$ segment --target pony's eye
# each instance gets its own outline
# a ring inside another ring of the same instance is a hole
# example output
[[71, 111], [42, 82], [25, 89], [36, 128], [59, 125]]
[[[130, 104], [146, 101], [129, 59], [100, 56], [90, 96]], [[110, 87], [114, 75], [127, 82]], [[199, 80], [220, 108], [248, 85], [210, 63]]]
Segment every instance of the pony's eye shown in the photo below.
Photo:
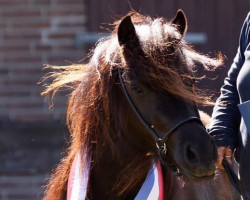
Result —
[[144, 92], [144, 90], [140, 87], [131, 87], [132, 91], [136, 93], [137, 94], [143, 94]]
[[135, 92], [136, 94], [140, 94], [140, 95], [145, 93], [145, 91], [141, 86], [136, 84], [132, 84], [130, 88], [131, 88], [132, 92]]
[[144, 90], [142, 88], [138, 87], [133, 89], [137, 94], [144, 94]]

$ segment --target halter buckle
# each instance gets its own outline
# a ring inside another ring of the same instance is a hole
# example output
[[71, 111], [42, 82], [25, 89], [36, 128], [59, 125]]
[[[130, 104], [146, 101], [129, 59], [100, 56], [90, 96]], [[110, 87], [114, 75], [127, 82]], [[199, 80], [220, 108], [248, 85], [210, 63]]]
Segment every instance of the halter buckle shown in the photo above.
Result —
[[161, 141], [157, 142], [156, 141], [156, 146], [159, 154], [162, 155], [162, 154], [165, 155], [167, 154], [167, 150], [166, 143], [161, 143]]

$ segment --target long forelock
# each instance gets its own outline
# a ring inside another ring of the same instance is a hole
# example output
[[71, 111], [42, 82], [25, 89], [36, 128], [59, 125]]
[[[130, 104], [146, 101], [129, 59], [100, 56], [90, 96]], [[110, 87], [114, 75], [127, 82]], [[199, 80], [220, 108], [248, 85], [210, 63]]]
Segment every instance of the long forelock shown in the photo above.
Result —
[[[153, 19], [136, 13], [131, 16], [142, 49], [147, 57], [153, 62], [151, 74], [145, 74], [145, 79], [149, 79], [155, 78], [155, 82], [157, 85], [157, 78], [159, 81], [159, 86], [165, 87], [165, 84], [171, 85], [166, 88], [172, 91], [171, 87], [178, 89], [174, 83], [168, 82], [163, 83], [164, 75], [171, 74], [173, 80], [177, 80], [181, 81], [182, 77], [180, 67], [184, 67], [188, 71], [193, 71], [199, 62], [206, 70], [212, 70], [223, 63], [220, 56], [217, 58], [211, 58], [195, 51], [186, 43], [178, 31], [176, 26], [162, 18]], [[122, 47], [119, 46], [117, 32], [119, 21], [113, 32], [110, 36], [103, 39], [98, 42], [90, 61], [96, 69], [99, 74], [99, 78], [101, 78], [99, 71], [101, 61], [109, 68], [110, 76], [113, 68], [125, 67], [130, 68], [127, 64], [122, 53]], [[148, 70], [144, 67], [149, 67], [151, 66], [143, 65], [137, 66], [139, 71], [144, 72]], [[186, 97], [187, 88], [182, 84], [182, 94], [180, 93], [182, 97]], [[140, 58], [135, 55], [131, 59], [143, 60], [145, 58]], [[158, 72], [152, 75], [152, 71]]]
[[161, 18], [158, 18], [154, 20], [147, 24], [141, 24], [135, 25], [136, 32], [143, 46], [146, 44], [150, 44], [150, 45], [158, 47], [159, 46], [163, 46], [168, 43], [175, 39], [178, 40], [182, 37], [181, 36], [178, 32], [175, 26], [170, 23], [167, 22]]
[[[155, 60], [155, 55], [166, 55], [166, 49], [178, 40], [180, 39], [180, 35], [177, 31], [175, 26], [168, 23], [162, 18], [158, 18], [154, 20], [149, 17], [145, 17], [140, 15], [136, 15], [133, 19], [139, 22], [134, 24], [136, 31], [139, 38], [141, 47], [146, 54], [147, 55], [153, 57]], [[98, 42], [90, 60], [90, 62], [98, 69], [99, 64], [101, 59], [105, 61], [111, 68], [125, 66], [126, 64], [123, 58], [122, 49], [119, 45], [116, 30], [110, 36], [100, 40]]]

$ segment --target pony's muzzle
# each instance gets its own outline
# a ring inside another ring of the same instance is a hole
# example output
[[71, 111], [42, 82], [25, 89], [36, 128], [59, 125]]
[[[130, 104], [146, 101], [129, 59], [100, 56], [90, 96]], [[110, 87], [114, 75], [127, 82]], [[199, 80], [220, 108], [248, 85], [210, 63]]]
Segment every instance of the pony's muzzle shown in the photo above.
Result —
[[207, 177], [213, 176], [215, 172], [215, 164], [217, 156], [217, 152], [216, 147], [213, 140], [211, 138], [211, 142], [210, 145], [201, 144], [197, 145], [193, 145], [189, 144], [185, 145], [183, 151], [184, 158], [187, 168], [189, 172], [193, 176], [198, 178]]

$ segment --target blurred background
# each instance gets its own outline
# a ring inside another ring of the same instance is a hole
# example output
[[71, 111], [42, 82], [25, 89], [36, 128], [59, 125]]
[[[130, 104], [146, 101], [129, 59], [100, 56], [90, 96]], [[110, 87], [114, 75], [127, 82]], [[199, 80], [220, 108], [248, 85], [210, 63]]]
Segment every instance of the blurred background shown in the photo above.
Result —
[[[221, 51], [226, 57], [225, 66], [211, 76], [218, 78], [214, 80], [207, 80], [202, 82], [202, 87], [218, 90], [221, 86], [224, 78], [236, 52], [241, 25], [249, 10], [250, 4], [248, 0], [232, 0], [151, 0], [41, 0], [0, 0], [0, 200], [30, 200], [41, 199], [43, 192], [42, 185], [46, 184], [47, 179], [62, 156], [62, 152], [67, 146], [68, 133], [65, 124], [65, 116], [68, 96], [64, 93], [60, 93], [55, 100], [55, 107], [51, 112], [48, 108], [48, 104], [40, 94], [44, 87], [36, 83], [45, 75], [46, 70], [42, 70], [44, 64], [65, 65], [72, 63], [84, 63], [83, 59], [88, 51], [102, 35], [106, 35], [110, 28], [109, 24], [132, 9], [153, 17], [162, 16], [170, 19], [174, 17], [176, 10], [180, 8], [184, 10], [187, 16], [189, 25], [186, 39], [197, 49], [212, 56], [217, 52]], [[211, 114], [212, 108], [205, 108], [207, 112]]]

